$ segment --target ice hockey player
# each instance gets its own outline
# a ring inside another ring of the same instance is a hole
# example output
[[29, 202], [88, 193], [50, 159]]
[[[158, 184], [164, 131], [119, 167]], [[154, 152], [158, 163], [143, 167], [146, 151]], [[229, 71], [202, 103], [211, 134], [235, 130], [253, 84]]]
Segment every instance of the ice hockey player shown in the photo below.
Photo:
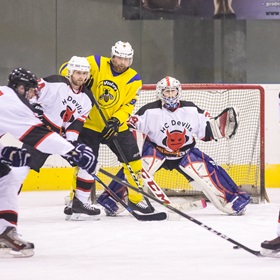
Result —
[[[30, 89], [37, 90], [38, 85], [36, 76], [29, 71], [23, 68], [16, 68], [10, 73], [8, 81], [8, 86], [0, 86], [0, 136], [8, 133], [28, 145], [48, 154], [58, 154], [63, 156], [74, 162], [81, 168], [85, 169], [91, 174], [95, 172], [97, 161], [91, 149], [83, 144], [79, 144], [73, 145], [58, 134], [47, 128], [35, 115], [29, 103], [25, 97]], [[4, 148], [1, 153], [0, 178], [0, 257], [28, 257], [34, 255], [34, 244], [30, 242], [25, 241], [18, 237], [17, 230], [18, 208], [17, 200], [18, 190], [18, 185], [17, 178], [9, 166], [20, 166], [28, 164], [29, 154], [21, 150], [13, 150], [9, 148]]]
[[[90, 66], [86, 58], [82, 57], [74, 56], [69, 60], [68, 67], [68, 72], [66, 77], [59, 75], [53, 75], [38, 80], [38, 91], [36, 94], [36, 98], [32, 98], [32, 105], [36, 112], [47, 127], [63, 136], [68, 141], [75, 144], [80, 132], [92, 106], [92, 94], [84, 84], [89, 79]], [[100, 210], [89, 203], [88, 199], [83, 195], [84, 193], [77, 190], [73, 202], [73, 207], [74, 214], [70, 213], [67, 215], [67, 219], [76, 220], [93, 219], [95, 220], [100, 218]], [[38, 173], [50, 154], [45, 154], [25, 144], [22, 147], [26, 148], [31, 155], [30, 163], [26, 166], [16, 170], [18, 176], [23, 182], [30, 169], [34, 170]], [[85, 171], [80, 169], [80, 173]]]
[[272, 257], [276, 257], [280, 258], [280, 211], [279, 209], [277, 228], [277, 237], [271, 240], [268, 240], [261, 243], [261, 251], [262, 255]]
[[[130, 127], [137, 130], [147, 136], [143, 146], [142, 157], [143, 166], [149, 173], [152, 177], [161, 167], [168, 170], [176, 170], [181, 173], [195, 190], [202, 191], [205, 195], [213, 204], [219, 210], [230, 215], [240, 215], [244, 213], [246, 205], [250, 202], [250, 196], [239, 189], [223, 168], [217, 165], [214, 160], [197, 148], [194, 136], [203, 141], [210, 141], [214, 139], [218, 140], [224, 137], [231, 138], [236, 132], [238, 121], [238, 117], [236, 112], [233, 108], [229, 108], [223, 111], [219, 116], [212, 118], [208, 112], [200, 109], [194, 103], [180, 100], [182, 92], [181, 84], [177, 79], [167, 76], [157, 83], [156, 91], [159, 100], [147, 104], [140, 108], [137, 113], [129, 118], [128, 122]], [[117, 209], [116, 205], [112, 199], [111, 208], [113, 214]], [[114, 184], [115, 193], [122, 186]]]
[[[125, 156], [133, 172], [139, 181], [139, 185], [142, 185], [141, 171], [142, 167], [139, 151], [136, 141], [132, 133], [128, 128], [126, 121], [131, 114], [138, 99], [138, 90], [142, 85], [142, 81], [138, 73], [130, 67], [133, 60], [134, 51], [129, 42], [117, 41], [111, 50], [111, 57], [106, 57], [98, 55], [92, 55], [87, 57], [91, 67], [91, 78], [89, 86], [101, 110], [107, 121], [107, 126], [104, 122], [96, 106], [92, 108], [81, 132], [78, 139], [92, 148], [95, 154], [98, 154], [100, 143], [107, 145], [123, 164], [125, 176], [130, 184], [137, 187], [137, 185], [131, 174], [129, 169], [114, 143], [114, 139], [117, 141]], [[145, 214], [154, 213], [154, 208], [149, 205], [140, 193], [132, 190], [128, 190], [128, 204], [131, 209]], [[92, 186], [93, 180], [86, 174], [78, 174], [76, 181], [76, 188], [87, 195]], [[67, 62], [60, 67], [60, 74], [65, 75], [67, 67]]]
[[[279, 257], [280, 259], [280, 211], [279, 209], [277, 228], [277, 237], [271, 240], [268, 240], [261, 243], [261, 253], [266, 256], [275, 257]], [[280, 123], [280, 91], [278, 94], [278, 109], [279, 125]]]

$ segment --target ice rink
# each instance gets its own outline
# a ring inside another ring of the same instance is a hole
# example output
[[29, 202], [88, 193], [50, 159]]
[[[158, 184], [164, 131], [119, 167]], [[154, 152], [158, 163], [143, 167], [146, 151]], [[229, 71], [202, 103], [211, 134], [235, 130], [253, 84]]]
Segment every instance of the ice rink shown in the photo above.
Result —
[[[242, 249], [234, 250], [233, 244], [182, 217], [177, 221], [143, 222], [138, 221], [124, 212], [118, 217], [105, 217], [103, 210], [100, 221], [87, 221], [73, 222], [65, 221], [63, 213], [65, 192], [23, 192], [19, 197], [20, 212], [18, 230], [23, 239], [33, 242], [35, 246], [35, 254], [32, 258], [18, 259], [0, 259], [0, 280], [80, 280], [85, 279], [116, 280], [175, 280], [188, 279], [192, 280], [213, 279], [239, 280], [246, 279], [279, 279], [280, 273], [280, 259], [257, 257]], [[247, 208], [246, 215], [240, 217], [224, 215], [208, 203], [208, 208], [187, 213], [201, 222], [252, 249], [259, 250], [261, 241], [276, 238], [276, 225], [280, 201], [280, 189], [267, 189], [271, 202], [263, 204], [250, 204]], [[160, 210], [168, 210], [162, 206], [152, 203]]]

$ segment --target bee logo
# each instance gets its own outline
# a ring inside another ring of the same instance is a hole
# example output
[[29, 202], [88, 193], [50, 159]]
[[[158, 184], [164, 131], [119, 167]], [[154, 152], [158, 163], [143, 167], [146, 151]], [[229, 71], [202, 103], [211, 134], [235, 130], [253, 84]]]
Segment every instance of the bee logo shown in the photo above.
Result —
[[114, 98], [115, 97], [111, 94], [110, 93], [108, 89], [105, 89], [104, 93], [99, 97], [100, 100], [104, 100], [106, 103], [110, 100], [113, 100]]

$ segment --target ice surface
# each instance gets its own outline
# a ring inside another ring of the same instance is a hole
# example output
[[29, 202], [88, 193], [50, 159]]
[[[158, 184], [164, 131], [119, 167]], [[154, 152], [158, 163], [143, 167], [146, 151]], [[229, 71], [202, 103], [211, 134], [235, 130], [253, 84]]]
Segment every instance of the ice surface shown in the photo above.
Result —
[[[124, 212], [118, 217], [106, 217], [103, 210], [100, 221], [65, 221], [63, 213], [65, 192], [23, 192], [19, 197], [20, 208], [18, 230], [22, 238], [35, 244], [35, 254], [32, 258], [20, 259], [0, 259], [0, 280], [80, 280], [84, 279], [103, 280], [182, 280], [223, 279], [230, 280], [255, 279], [279, 279], [280, 273], [280, 259], [257, 257], [242, 249], [234, 250], [233, 244], [182, 217], [177, 221], [143, 222], [138, 221]], [[187, 213], [197, 220], [219, 232], [254, 250], [260, 250], [260, 242], [276, 238], [276, 231], [278, 212], [280, 204], [280, 189], [267, 189], [271, 202], [263, 204], [250, 204], [247, 208], [246, 215], [240, 217], [224, 215], [209, 204], [206, 209]], [[162, 206], [152, 203], [159, 210], [168, 210]]]

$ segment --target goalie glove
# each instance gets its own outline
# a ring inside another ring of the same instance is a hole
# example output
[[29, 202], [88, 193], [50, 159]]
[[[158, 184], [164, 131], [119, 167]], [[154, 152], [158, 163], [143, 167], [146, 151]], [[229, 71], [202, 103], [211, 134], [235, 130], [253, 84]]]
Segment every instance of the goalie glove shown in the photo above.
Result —
[[19, 167], [24, 166], [28, 164], [30, 160], [30, 155], [27, 151], [26, 149], [16, 148], [18, 147], [6, 146], [8, 147], [4, 147], [1, 152], [1, 158], [0, 160], [1, 162], [14, 167]]
[[79, 167], [86, 170], [89, 174], [94, 174], [97, 164], [97, 160], [91, 148], [84, 144], [82, 144], [76, 143], [75, 149], [71, 151], [65, 156], [64, 157], [70, 162], [74, 163]]
[[215, 117], [210, 119], [209, 122], [211, 129], [213, 138], [216, 140], [224, 138], [230, 139], [231, 138], [235, 135], [239, 124], [239, 111], [236, 109], [232, 107], [228, 108], [227, 108], [221, 112], [218, 116]]
[[120, 122], [117, 118], [113, 117], [109, 119], [105, 128], [103, 129], [102, 134], [103, 138], [107, 141], [110, 141], [114, 136], [115, 138], [118, 134], [119, 126], [120, 126]]

